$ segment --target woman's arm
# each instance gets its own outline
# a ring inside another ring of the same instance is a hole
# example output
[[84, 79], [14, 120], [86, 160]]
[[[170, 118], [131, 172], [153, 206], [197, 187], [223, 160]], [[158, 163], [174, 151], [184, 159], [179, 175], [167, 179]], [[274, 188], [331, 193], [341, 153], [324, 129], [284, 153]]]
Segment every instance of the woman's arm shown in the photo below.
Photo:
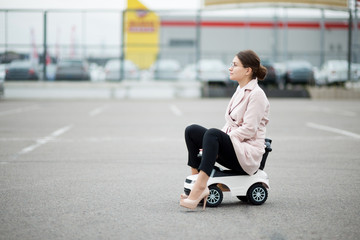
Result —
[[231, 132], [229, 136], [239, 138], [241, 142], [251, 138], [255, 137], [260, 124], [267, 110], [268, 106], [268, 102], [266, 96], [263, 91], [253, 91], [249, 97], [249, 101], [243, 119], [241, 126]]

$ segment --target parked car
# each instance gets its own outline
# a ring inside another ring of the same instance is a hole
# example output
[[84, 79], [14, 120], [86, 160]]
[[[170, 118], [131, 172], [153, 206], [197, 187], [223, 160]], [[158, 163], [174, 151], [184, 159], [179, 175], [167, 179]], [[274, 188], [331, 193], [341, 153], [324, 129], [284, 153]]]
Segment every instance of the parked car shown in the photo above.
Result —
[[58, 80], [90, 80], [89, 70], [88, 69], [88, 65], [86, 61], [79, 59], [63, 59], [58, 62], [56, 70], [55, 79]]
[[[51, 63], [46, 65], [46, 79], [49, 81], [54, 81], [56, 76], [57, 66], [57, 64], [55, 63]], [[39, 72], [41, 76], [42, 78], [43, 76], [43, 68], [44, 68], [43, 64], [40, 64], [38, 70], [39, 68]]]
[[4, 88], [5, 90], [4, 83], [5, 77], [7, 66], [7, 64], [0, 64], [0, 97], [1, 99], [4, 95]]
[[150, 72], [153, 79], [160, 79], [169, 80], [178, 79], [178, 76], [181, 70], [181, 66], [179, 62], [177, 60], [169, 59], [161, 59], [157, 61], [150, 67]]
[[98, 81], [104, 81], [105, 79], [105, 74], [104, 67], [99, 65], [96, 63], [91, 63], [89, 66], [90, 77], [91, 81], [97, 82]]
[[275, 62], [273, 66], [274, 66], [276, 73], [277, 80], [278, 84], [278, 88], [283, 90], [285, 87], [286, 68], [286, 63], [280, 62]]
[[291, 85], [298, 84], [306, 85], [307, 84], [314, 84], [314, 74], [312, 65], [309, 62], [305, 61], [289, 61], [286, 66], [285, 83], [286, 85], [291, 84]]
[[178, 80], [185, 81], [189, 81], [196, 80], [196, 64], [187, 64], [179, 74], [178, 76]]
[[179, 80], [196, 80], [197, 78], [202, 81], [206, 82], [217, 83], [228, 83], [229, 81], [229, 69], [222, 61], [215, 59], [203, 59], [198, 62], [198, 64], [191, 64], [186, 66], [179, 76]]
[[[327, 85], [342, 84], [348, 80], [348, 61], [344, 60], [330, 60], [325, 62], [319, 70], [318, 75], [317, 73], [316, 84], [319, 85]], [[352, 69], [351, 78], [355, 80], [359, 79], [358, 78], [358, 71], [357, 66], [356, 64], [352, 64]]]
[[3, 64], [0, 64], [0, 97], [1, 99], [4, 95], [4, 83], [6, 68], [7, 65]]
[[264, 80], [259, 83], [265, 86], [274, 86], [279, 89], [283, 89], [284, 87], [284, 75], [285, 71], [281, 67], [279, 63], [275, 63], [271, 61], [267, 60], [263, 60], [261, 63], [263, 66], [267, 68], [267, 74]]
[[38, 80], [39, 78], [38, 67], [33, 62], [26, 60], [13, 60], [8, 66], [6, 70], [5, 76], [5, 80]]
[[[111, 59], [106, 63], [105, 68], [105, 80], [113, 81], [117, 81], [121, 80], [120, 73], [121, 75], [120, 67], [121, 69], [121, 61], [118, 59]], [[139, 79], [140, 75], [140, 72], [138, 68], [133, 62], [129, 60], [125, 60], [123, 66], [124, 67], [123, 74], [123, 78], [126, 79]]]
[[352, 78], [355, 81], [360, 81], [360, 63], [353, 63], [352, 66], [353, 74], [354, 74]]
[[7, 64], [0, 64], [0, 80], [4, 80], [5, 78], [7, 66]]

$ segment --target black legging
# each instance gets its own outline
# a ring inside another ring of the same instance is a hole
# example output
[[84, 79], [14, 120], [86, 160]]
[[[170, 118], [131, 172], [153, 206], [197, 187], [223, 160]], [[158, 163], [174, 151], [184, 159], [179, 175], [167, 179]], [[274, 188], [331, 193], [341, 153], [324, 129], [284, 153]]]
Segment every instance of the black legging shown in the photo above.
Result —
[[[207, 129], [201, 126], [193, 124], [187, 127], [185, 131], [185, 139], [188, 151], [188, 165], [193, 168], [204, 171], [209, 177], [216, 162], [227, 168], [238, 171], [245, 175], [247, 174], [242, 168], [239, 163], [237, 158], [229, 135], [218, 129], [213, 128]], [[203, 149], [202, 158], [198, 158], [199, 149]]]

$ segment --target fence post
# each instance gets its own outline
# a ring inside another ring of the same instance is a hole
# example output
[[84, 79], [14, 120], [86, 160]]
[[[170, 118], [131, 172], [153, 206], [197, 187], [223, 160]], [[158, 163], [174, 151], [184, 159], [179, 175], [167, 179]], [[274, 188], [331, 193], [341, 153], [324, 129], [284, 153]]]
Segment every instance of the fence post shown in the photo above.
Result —
[[347, 78], [349, 82], [351, 79], [351, 71], [352, 53], [352, 11], [350, 6], [349, 8], [349, 12], [348, 29], [348, 63], [348, 69]]
[[200, 66], [199, 62], [201, 58], [201, 12], [200, 8], [197, 12], [196, 19], [196, 54], [195, 58], [196, 62], [195, 61], [196, 69], [196, 79], [199, 80], [200, 80], [199, 77]]
[[46, 62], [47, 50], [47, 11], [44, 11], [43, 13], [44, 17], [43, 15], [44, 22], [43, 27], [44, 28], [43, 31], [44, 32], [43, 35], [43, 80], [47, 81], [47, 66]]

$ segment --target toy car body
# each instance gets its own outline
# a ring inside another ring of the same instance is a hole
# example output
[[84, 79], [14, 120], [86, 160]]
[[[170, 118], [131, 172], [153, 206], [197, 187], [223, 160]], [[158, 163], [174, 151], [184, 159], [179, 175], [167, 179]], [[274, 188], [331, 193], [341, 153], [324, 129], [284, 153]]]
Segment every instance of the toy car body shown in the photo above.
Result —
[[[236, 196], [240, 201], [249, 202], [255, 205], [261, 205], [267, 200], [268, 194], [268, 190], [270, 189], [269, 178], [264, 169], [267, 157], [269, 152], [272, 151], [271, 146], [271, 139], [265, 139], [265, 152], [263, 156], [259, 170], [253, 175], [244, 175], [232, 170], [225, 170], [215, 166], [211, 174], [207, 184], [210, 191], [207, 201], [207, 207], [216, 207], [223, 201], [223, 192], [230, 191], [232, 196]], [[185, 194], [189, 195], [192, 188], [197, 179], [198, 175], [191, 175], [186, 178], [184, 185], [184, 190]]]

